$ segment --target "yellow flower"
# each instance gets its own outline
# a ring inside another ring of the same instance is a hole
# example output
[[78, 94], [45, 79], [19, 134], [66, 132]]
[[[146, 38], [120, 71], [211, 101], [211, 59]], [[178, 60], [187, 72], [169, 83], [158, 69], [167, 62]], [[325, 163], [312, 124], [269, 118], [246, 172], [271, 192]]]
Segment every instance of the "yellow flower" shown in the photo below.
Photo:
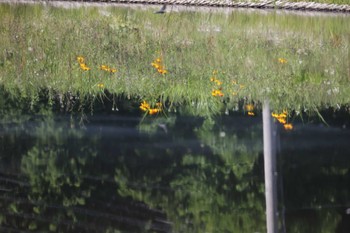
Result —
[[84, 57], [80, 56], [77, 56], [77, 59], [78, 63], [82, 64], [83, 62], [84, 64]]
[[92, 68], [88, 67], [85, 63], [80, 63], [80, 68], [85, 71], [87, 71], [91, 69]]
[[255, 116], [255, 113], [250, 111], [248, 113], [249, 116]]
[[108, 71], [109, 69], [110, 68], [106, 65], [101, 65], [100, 68], [102, 70]]
[[215, 80], [215, 82], [218, 86], [222, 85], [222, 82], [218, 80]]
[[252, 104], [249, 104], [245, 105], [245, 107], [246, 111], [251, 112], [254, 110], [254, 105]]
[[152, 115], [156, 114], [160, 112], [160, 109], [156, 108], [152, 108], [154, 109], [149, 109], [149, 114]]
[[221, 90], [213, 90], [211, 94], [213, 95], [211, 96], [220, 96], [220, 97], [224, 96], [224, 95]]
[[144, 111], [148, 111], [150, 109], [150, 105], [145, 101], [143, 101], [140, 106], [140, 109]]
[[151, 115], [157, 114], [158, 113], [162, 111], [162, 104], [160, 102], [156, 103], [156, 108], [150, 108], [150, 105], [145, 101], [143, 101], [140, 106], [140, 108], [141, 110], [146, 112]]
[[283, 112], [278, 114], [279, 113], [271, 113], [272, 117], [276, 119], [276, 120], [282, 124], [286, 124], [287, 114], [288, 114], [286, 110], [283, 110]]
[[218, 74], [218, 70], [213, 70], [212, 74], [214, 75]]
[[287, 60], [283, 58], [278, 58], [278, 62], [282, 64], [288, 63], [287, 62]]
[[279, 118], [275, 118], [282, 124], [286, 124], [286, 122], [287, 122], [285, 118], [281, 117]]
[[158, 69], [157, 71], [161, 74], [166, 74], [167, 72], [167, 70], [163, 69]]
[[293, 129], [293, 125], [289, 123], [290, 124], [284, 124], [284, 129], [287, 130], [292, 130]]
[[102, 70], [113, 73], [117, 72], [117, 69], [113, 68], [108, 67], [110, 66], [105, 65], [101, 65], [100, 68]]
[[160, 65], [156, 63], [152, 62], [151, 65], [157, 69], [161, 66]]
[[102, 83], [98, 83], [97, 86], [102, 89], [103, 87], [104, 89], [104, 84]]
[[165, 74], [168, 73], [168, 72], [162, 64], [162, 62], [161, 58], [158, 58], [154, 60], [151, 64], [156, 70], [157, 68], [157, 72], [161, 74]]

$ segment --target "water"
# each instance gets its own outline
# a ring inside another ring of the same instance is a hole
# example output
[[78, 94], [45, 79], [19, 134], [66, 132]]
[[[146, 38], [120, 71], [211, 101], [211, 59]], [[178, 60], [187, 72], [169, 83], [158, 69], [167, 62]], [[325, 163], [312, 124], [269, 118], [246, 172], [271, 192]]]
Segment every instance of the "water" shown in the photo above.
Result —
[[[2, 122], [0, 126], [0, 224], [0, 232], [198, 232], [266, 232], [262, 136], [262, 121], [260, 117], [249, 117], [241, 113], [218, 117], [212, 120], [178, 115], [144, 119], [138, 114], [102, 113], [82, 118], [63, 114], [31, 115]], [[348, 144], [350, 135], [346, 120], [337, 118], [339, 123], [327, 128], [321, 123], [296, 123], [292, 132], [279, 129], [278, 178], [278, 195], [279, 225], [282, 232], [349, 232], [350, 152]]]

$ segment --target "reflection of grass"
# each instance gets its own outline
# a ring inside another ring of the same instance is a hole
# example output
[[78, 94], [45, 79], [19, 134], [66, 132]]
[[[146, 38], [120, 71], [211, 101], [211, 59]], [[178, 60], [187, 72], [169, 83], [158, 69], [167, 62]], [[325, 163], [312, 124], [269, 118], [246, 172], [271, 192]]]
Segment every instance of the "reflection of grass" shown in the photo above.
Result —
[[[349, 77], [349, 59], [348, 55], [350, 30], [348, 26], [349, 17], [344, 16], [328, 18], [324, 17], [305, 17], [273, 14], [263, 15], [235, 12], [230, 15], [197, 13], [172, 13], [162, 17], [155, 16], [151, 11], [142, 11], [108, 8], [61, 9], [37, 6], [10, 6], [3, 3], [0, 7], [0, 50], [3, 54], [0, 58], [0, 85], [4, 85], [7, 90], [19, 90], [23, 96], [36, 95], [40, 89], [47, 89], [51, 93], [70, 93], [81, 96], [92, 95], [102, 95], [104, 90], [117, 95], [132, 96], [148, 102], [152, 105], [160, 101], [170, 106], [183, 105], [198, 109], [192, 112], [218, 112], [222, 103], [229, 104], [244, 98], [250, 101], [260, 101], [267, 97], [271, 99], [273, 105], [280, 110], [293, 108], [299, 110], [325, 104], [333, 106], [350, 102]], [[214, 69], [221, 71], [217, 82], [210, 82]], [[82, 56], [86, 60], [77, 62], [77, 56]]]

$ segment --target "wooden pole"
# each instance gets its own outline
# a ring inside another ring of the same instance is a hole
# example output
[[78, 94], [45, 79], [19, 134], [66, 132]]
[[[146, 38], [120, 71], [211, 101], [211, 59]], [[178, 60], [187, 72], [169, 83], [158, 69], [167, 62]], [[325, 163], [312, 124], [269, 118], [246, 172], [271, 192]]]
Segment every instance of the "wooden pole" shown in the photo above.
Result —
[[277, 176], [276, 167], [276, 126], [272, 119], [268, 100], [263, 103], [263, 130], [264, 152], [264, 161], [265, 183], [266, 211], [266, 215], [267, 233], [277, 233], [278, 229], [277, 197], [277, 184], [276, 180]]

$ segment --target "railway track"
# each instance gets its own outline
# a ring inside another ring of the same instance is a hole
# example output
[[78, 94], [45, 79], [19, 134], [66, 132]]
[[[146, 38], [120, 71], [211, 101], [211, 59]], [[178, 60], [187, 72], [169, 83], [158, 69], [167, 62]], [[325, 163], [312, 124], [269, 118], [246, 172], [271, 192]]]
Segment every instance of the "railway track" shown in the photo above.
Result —
[[350, 5], [331, 4], [311, 2], [290, 2], [283, 0], [258, 0], [254, 1], [230, 0], [58, 0], [30, 0], [32, 1], [24, 0], [0, 0], [0, 2], [20, 2], [24, 3], [29, 2], [40, 2], [44, 3], [53, 2], [67, 2], [74, 3], [72, 2], [87, 3], [99, 3], [122, 4], [141, 4], [148, 5], [163, 4], [183, 6], [193, 6], [210, 7], [233, 8], [244, 8], [267, 9], [296, 10], [301, 11], [316, 11], [329, 12], [350, 13]]

